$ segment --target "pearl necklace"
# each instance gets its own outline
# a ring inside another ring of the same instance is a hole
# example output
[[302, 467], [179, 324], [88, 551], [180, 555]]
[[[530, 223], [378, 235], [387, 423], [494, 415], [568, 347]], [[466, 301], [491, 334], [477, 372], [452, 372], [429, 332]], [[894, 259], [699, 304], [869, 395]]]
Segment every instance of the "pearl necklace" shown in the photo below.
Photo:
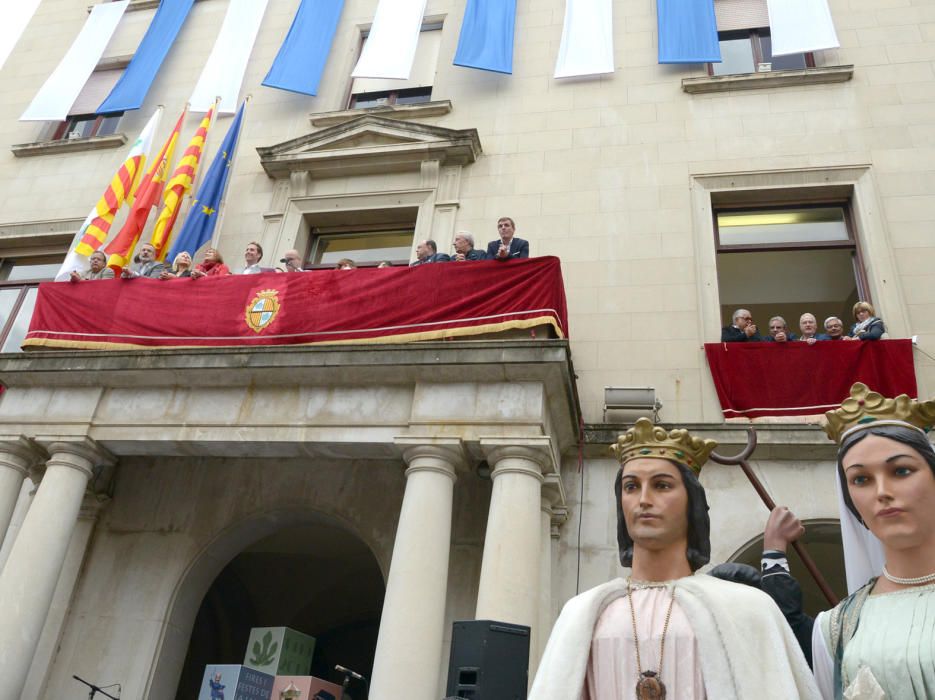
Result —
[[896, 584], [910, 586], [925, 584], [935, 582], [935, 572], [922, 576], [910, 578], [904, 578], [895, 576], [889, 573], [884, 564], [882, 571], [885, 578], [891, 582]]

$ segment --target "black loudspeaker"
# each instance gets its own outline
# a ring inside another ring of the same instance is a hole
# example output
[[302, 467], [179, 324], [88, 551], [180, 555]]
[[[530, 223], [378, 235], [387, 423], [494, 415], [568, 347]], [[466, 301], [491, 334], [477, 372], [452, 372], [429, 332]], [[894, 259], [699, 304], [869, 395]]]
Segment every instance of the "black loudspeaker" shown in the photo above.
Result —
[[473, 700], [524, 700], [527, 695], [528, 671], [530, 639], [530, 627], [488, 620], [454, 621], [446, 695], [452, 698], [467, 698]]

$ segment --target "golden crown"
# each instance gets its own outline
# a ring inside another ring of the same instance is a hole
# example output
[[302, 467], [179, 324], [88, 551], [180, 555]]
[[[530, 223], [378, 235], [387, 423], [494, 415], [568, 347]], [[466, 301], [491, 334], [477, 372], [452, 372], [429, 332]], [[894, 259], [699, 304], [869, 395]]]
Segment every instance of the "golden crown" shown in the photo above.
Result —
[[849, 397], [843, 401], [840, 408], [825, 413], [826, 421], [824, 428], [829, 438], [839, 443], [850, 433], [870, 427], [882, 425], [894, 425], [914, 428], [926, 433], [935, 423], [935, 400], [920, 402], [902, 394], [894, 398], [887, 398], [876, 392], [870, 390], [865, 384], [859, 382], [852, 385]]
[[659, 426], [655, 426], [650, 419], [644, 417], [637, 420], [634, 426], [618, 437], [617, 443], [611, 446], [622, 467], [629, 460], [641, 457], [664, 458], [683, 464], [698, 474], [717, 444], [715, 440], [693, 437], [686, 429], [675, 429], [668, 431]]

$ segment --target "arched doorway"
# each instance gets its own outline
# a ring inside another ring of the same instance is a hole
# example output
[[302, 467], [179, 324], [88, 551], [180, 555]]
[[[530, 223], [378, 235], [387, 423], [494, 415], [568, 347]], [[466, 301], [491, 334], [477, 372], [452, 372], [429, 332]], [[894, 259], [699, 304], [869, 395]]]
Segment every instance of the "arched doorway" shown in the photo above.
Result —
[[[840, 525], [837, 520], [823, 519], [803, 520], [806, 532], [801, 541], [805, 544], [808, 552], [832, 589], [840, 599], [845, 597], [847, 593]], [[803, 606], [806, 613], [812, 616], [831, 607], [818, 588], [799, 558], [790, 546], [788, 557], [791, 573], [800, 584], [803, 594]], [[763, 546], [763, 536], [760, 535], [744, 545], [728, 560], [751, 565], [759, 570]]]
[[[333, 670], [337, 663], [370, 677], [385, 589], [384, 577], [371, 549], [345, 526], [316, 516], [314, 520], [284, 525], [271, 532], [267, 520], [254, 524], [261, 535], [227, 562], [207, 588], [196, 610], [186, 652], [178, 636], [174, 654], [185, 653], [174, 698], [188, 700], [197, 697], [206, 664], [242, 664], [251, 628], [287, 626], [317, 638], [310, 674], [339, 683], [342, 677]], [[354, 688], [354, 698], [366, 698], [363, 686]]]

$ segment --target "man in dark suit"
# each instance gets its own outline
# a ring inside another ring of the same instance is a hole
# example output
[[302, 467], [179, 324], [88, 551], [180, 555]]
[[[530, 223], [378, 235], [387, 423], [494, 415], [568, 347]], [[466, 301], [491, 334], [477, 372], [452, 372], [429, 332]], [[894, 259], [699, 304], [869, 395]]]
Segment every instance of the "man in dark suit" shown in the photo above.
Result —
[[410, 266], [416, 266], [424, 264], [439, 262], [448, 262], [451, 258], [446, 254], [437, 252], [437, 246], [435, 240], [423, 240], [416, 246], [417, 260], [411, 263]]
[[452, 261], [470, 261], [485, 260], [486, 256], [484, 252], [474, 248], [474, 239], [473, 235], [465, 231], [460, 231], [455, 235], [454, 242], [455, 255], [452, 257]]
[[721, 334], [721, 342], [760, 342], [764, 339], [758, 334], [756, 325], [753, 321], [750, 311], [745, 309], [737, 309], [733, 315], [733, 325], [724, 327]]
[[515, 222], [509, 217], [501, 217], [497, 223], [498, 231], [500, 238], [488, 244], [486, 255], [487, 259], [493, 259], [501, 261], [512, 259], [529, 257], [529, 246], [528, 242], [515, 236]]

